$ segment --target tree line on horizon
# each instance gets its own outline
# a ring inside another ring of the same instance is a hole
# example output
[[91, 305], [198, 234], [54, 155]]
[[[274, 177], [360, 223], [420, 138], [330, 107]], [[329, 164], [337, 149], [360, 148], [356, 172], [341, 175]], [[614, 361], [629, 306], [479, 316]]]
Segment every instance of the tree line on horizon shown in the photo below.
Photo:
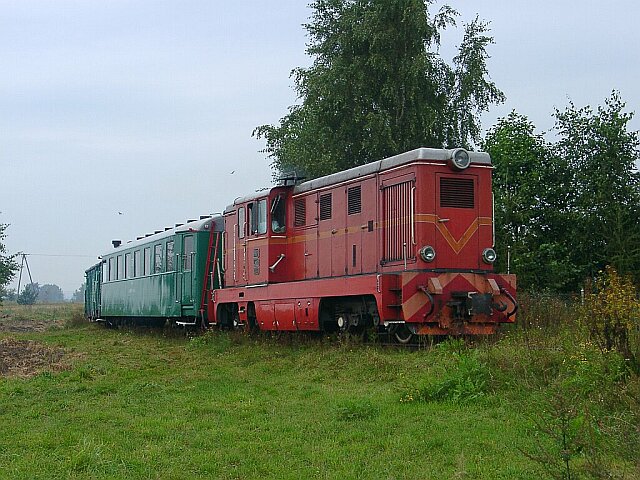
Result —
[[84, 302], [84, 298], [85, 282], [74, 292], [69, 300], [65, 300], [63, 290], [57, 284], [45, 284], [41, 285], [35, 281], [31, 283], [27, 283], [19, 293], [14, 289], [7, 289], [0, 286], [0, 303], [4, 300], [24, 305], [64, 303], [65, 302], [80, 303]]

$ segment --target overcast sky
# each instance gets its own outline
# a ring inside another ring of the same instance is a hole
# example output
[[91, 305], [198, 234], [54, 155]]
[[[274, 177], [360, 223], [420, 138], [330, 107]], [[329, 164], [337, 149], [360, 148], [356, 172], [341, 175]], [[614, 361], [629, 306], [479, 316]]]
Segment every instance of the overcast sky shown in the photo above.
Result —
[[[27, 251], [34, 282], [59, 284], [68, 297], [83, 281], [84, 270], [97, 261], [96, 256], [110, 249], [112, 238], [126, 240], [204, 214], [222, 211], [234, 198], [271, 184], [270, 164], [260, 152], [265, 144], [250, 137], [255, 126], [278, 121], [296, 99], [289, 73], [293, 67], [310, 64], [304, 52], [307, 39], [302, 25], [311, 13], [304, 0], [218, 2], [209, 0], [92, 0], [0, 0], [0, 223], [10, 223], [5, 243], [9, 252]], [[528, 116], [542, 132], [553, 127], [553, 108], [565, 109], [570, 98], [577, 106], [602, 104], [613, 88], [620, 91], [629, 111], [640, 111], [640, 85], [637, 24], [640, 13], [640, 2], [628, 0], [596, 1], [449, 1], [461, 13], [460, 24], [477, 15], [490, 22], [496, 44], [491, 46], [490, 75], [508, 99], [482, 117], [485, 129], [513, 109]], [[446, 31], [441, 53], [450, 59], [461, 38], [462, 29]], [[634, 118], [631, 128], [640, 129], [640, 119]]]

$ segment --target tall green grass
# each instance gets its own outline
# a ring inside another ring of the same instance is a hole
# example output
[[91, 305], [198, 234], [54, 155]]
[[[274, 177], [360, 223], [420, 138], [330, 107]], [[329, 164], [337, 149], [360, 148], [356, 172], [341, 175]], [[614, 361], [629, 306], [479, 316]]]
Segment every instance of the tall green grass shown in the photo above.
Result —
[[[440, 478], [521, 479], [553, 478], [558, 458], [568, 454], [557, 449], [556, 424], [569, 417], [576, 439], [570, 453], [570, 466], [578, 479], [604, 468], [614, 475], [638, 478], [639, 467], [632, 451], [639, 445], [630, 426], [638, 421], [631, 397], [639, 391], [637, 381], [614, 354], [604, 356], [590, 345], [584, 331], [565, 318], [551, 329], [531, 321], [489, 339], [469, 341], [451, 340], [417, 352], [352, 342], [338, 343], [319, 338], [287, 336], [277, 338], [216, 332], [192, 337], [170, 330], [111, 330], [75, 321], [71, 310], [60, 328], [41, 332], [0, 334], [34, 340], [66, 349], [68, 364], [66, 371], [43, 371], [30, 379], [0, 378], [0, 477], [5, 478], [211, 478], [234, 479], [265, 478], [344, 478], [407, 479]], [[574, 412], [561, 410], [565, 398], [575, 402]], [[523, 317], [546, 306], [524, 306]]]

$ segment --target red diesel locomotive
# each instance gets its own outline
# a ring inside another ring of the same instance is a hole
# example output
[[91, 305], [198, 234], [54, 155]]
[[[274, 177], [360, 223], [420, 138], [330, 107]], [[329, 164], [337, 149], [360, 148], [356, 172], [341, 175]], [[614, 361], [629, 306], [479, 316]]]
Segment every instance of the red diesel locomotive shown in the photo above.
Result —
[[401, 342], [409, 342], [414, 335], [492, 334], [500, 323], [514, 323], [517, 309], [515, 275], [493, 274], [494, 249], [493, 199], [491, 185], [491, 162], [489, 154], [458, 149], [450, 150], [422, 148], [300, 184], [286, 178], [281, 186], [237, 200], [224, 211], [224, 233], [212, 232], [212, 243], [222, 256], [210, 263], [210, 285], [219, 284], [224, 288], [204, 289], [201, 313], [204, 324], [267, 330], [294, 331], [332, 331], [377, 327], [379, 331], [391, 333]]

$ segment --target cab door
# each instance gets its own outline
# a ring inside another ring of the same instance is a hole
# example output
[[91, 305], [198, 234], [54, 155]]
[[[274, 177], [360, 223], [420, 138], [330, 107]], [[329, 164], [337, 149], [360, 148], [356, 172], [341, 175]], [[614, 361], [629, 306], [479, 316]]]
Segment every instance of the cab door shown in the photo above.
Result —
[[247, 214], [249, 229], [247, 233], [243, 255], [246, 272], [247, 284], [252, 285], [266, 283], [268, 280], [269, 265], [268, 246], [268, 235], [267, 198], [260, 198], [247, 204]]

